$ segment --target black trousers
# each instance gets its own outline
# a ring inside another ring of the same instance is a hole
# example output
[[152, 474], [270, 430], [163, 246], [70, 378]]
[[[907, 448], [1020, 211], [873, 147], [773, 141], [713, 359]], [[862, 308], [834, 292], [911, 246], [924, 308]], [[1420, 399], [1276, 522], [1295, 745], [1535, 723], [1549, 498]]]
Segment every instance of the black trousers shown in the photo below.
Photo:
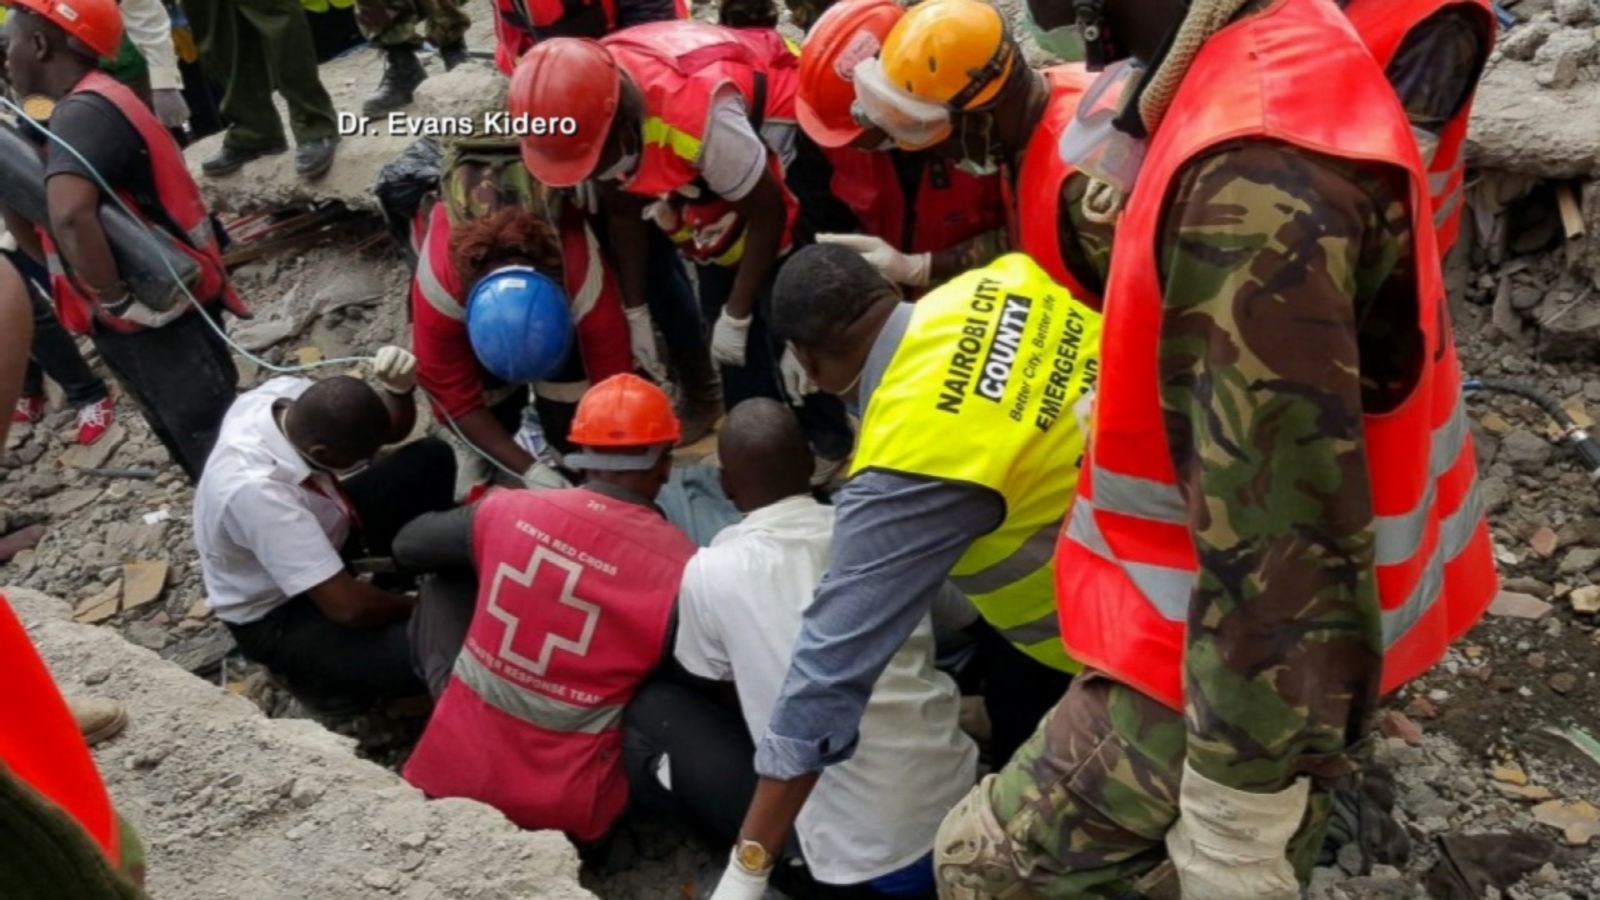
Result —
[[[124, 334], [97, 327], [91, 338], [102, 359], [175, 461], [193, 482], [197, 482], [217, 438], [220, 425], [235, 396], [238, 374], [226, 343], [200, 314], [190, 313], [160, 328]], [[220, 323], [220, 312], [208, 311], [214, 322]]]
[[992, 726], [989, 754], [992, 769], [999, 770], [1032, 735], [1043, 718], [1063, 697], [1072, 679], [1071, 675], [1040, 663], [1019, 650], [984, 620], [980, 619], [966, 631], [977, 637], [979, 646], [976, 664], [981, 670], [985, 708]]
[[27, 283], [33, 317], [33, 339], [22, 392], [23, 397], [37, 397], [43, 395], [46, 375], [62, 387], [68, 403], [74, 408], [82, 408], [107, 397], [106, 383], [89, 368], [73, 338], [62, 326], [56, 316], [48, 295], [48, 273], [24, 254], [16, 251], [8, 251], [3, 254], [17, 267]]
[[[314, 705], [331, 706], [423, 694], [425, 686], [413, 667], [407, 619], [374, 628], [355, 628], [334, 623], [306, 596], [301, 594], [255, 623], [228, 626], [244, 655], [284, 678], [293, 692]], [[408, 444], [375, 461], [367, 470], [342, 483], [360, 522], [343, 552], [346, 558], [387, 555], [398, 529], [421, 514], [449, 509], [453, 501], [455, 466], [453, 453], [446, 442], [430, 438]]]

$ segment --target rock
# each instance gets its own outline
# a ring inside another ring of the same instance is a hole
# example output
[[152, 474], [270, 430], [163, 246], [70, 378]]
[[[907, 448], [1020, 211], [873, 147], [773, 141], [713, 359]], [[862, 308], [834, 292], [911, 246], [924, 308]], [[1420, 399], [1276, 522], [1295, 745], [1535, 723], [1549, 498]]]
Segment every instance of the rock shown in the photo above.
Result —
[[115, 522], [105, 528], [105, 544], [130, 554], [147, 556], [159, 553], [165, 544], [166, 530], [165, 524], [151, 524], [124, 522]]
[[1558, 571], [1562, 574], [1582, 574], [1590, 571], [1600, 564], [1600, 548], [1586, 547], [1576, 547], [1565, 553], [1558, 566]]
[[83, 601], [74, 609], [73, 618], [79, 623], [92, 625], [101, 623], [115, 616], [120, 608], [121, 586], [118, 582]]
[[362, 883], [368, 887], [378, 890], [390, 891], [398, 884], [401, 875], [391, 870], [381, 869], [371, 869], [362, 876]]
[[1348, 843], [1341, 847], [1337, 854], [1337, 863], [1340, 869], [1352, 876], [1358, 876], [1362, 874], [1363, 862], [1363, 851], [1359, 843]]
[[169, 564], [163, 560], [154, 561], [136, 561], [123, 564], [123, 610], [132, 610], [153, 602], [159, 598], [165, 588], [169, 572]]
[[417, 850], [422, 848], [428, 841], [428, 836], [426, 832], [417, 831], [405, 834], [399, 837], [397, 842], [402, 848], [410, 850]]
[[1516, 785], [1526, 785], [1529, 779], [1525, 771], [1515, 764], [1501, 766], [1495, 766], [1491, 768], [1490, 774], [1494, 781]]
[[326, 791], [326, 785], [313, 778], [302, 777], [296, 779], [290, 794], [291, 803], [298, 808], [305, 809], [316, 803]]
[[1581, 613], [1590, 614], [1600, 613], [1600, 586], [1589, 585], [1576, 588], [1569, 594], [1567, 599], [1574, 611]]
[[1394, 710], [1385, 710], [1378, 716], [1378, 730], [1386, 737], [1399, 739], [1411, 746], [1418, 746], [1422, 744], [1423, 737], [1421, 728], [1401, 712]]
[[1572, 673], [1562, 672], [1551, 676], [1548, 681], [1549, 687], [1558, 694], [1565, 695], [1570, 693], [1578, 686], [1578, 677]]
[[1535, 54], [1533, 62], [1540, 67], [1535, 78], [1540, 85], [1557, 91], [1564, 90], [1577, 82], [1582, 68], [1593, 61], [1597, 46], [1593, 36], [1577, 30], [1560, 30], [1552, 33]]
[[314, 346], [306, 346], [295, 349], [294, 353], [295, 359], [298, 364], [302, 366], [310, 366], [322, 362], [325, 358], [322, 350]]
[[1543, 438], [1529, 431], [1520, 429], [1513, 431], [1502, 439], [1498, 460], [1509, 465], [1518, 472], [1524, 474], [1539, 474], [1547, 467], [1553, 453], [1552, 445]]
[[96, 667], [85, 672], [81, 679], [82, 683], [86, 686], [94, 686], [105, 683], [111, 677], [111, 669], [104, 667]]
[[1594, 14], [1593, 0], [1555, 0], [1553, 10], [1557, 21], [1564, 25], [1571, 26], [1580, 26], [1590, 21]]
[[1550, 614], [1553, 609], [1551, 604], [1531, 595], [1502, 590], [1496, 596], [1488, 611], [1492, 615], [1502, 617], [1526, 619], [1540, 619]]
[[1550, 584], [1528, 577], [1515, 577], [1502, 580], [1502, 589], [1520, 593], [1530, 594], [1540, 599], [1547, 600], [1551, 598], [1554, 592]]
[[1563, 831], [1563, 839], [1571, 846], [1586, 846], [1591, 839], [1600, 834], [1600, 810], [1586, 801], [1551, 800], [1533, 807], [1531, 814], [1536, 822]]
[[64, 466], [77, 469], [102, 468], [127, 438], [127, 431], [121, 423], [114, 423], [98, 441], [88, 446], [74, 445], [62, 454], [61, 461]]
[[294, 826], [285, 833], [285, 837], [289, 840], [298, 842], [308, 837], [317, 830], [318, 824], [316, 821], [309, 819]]
[[218, 622], [200, 626], [202, 630], [182, 640], [163, 655], [186, 670], [198, 674], [214, 672], [220, 665], [222, 660], [236, 649], [236, 643], [227, 628]]
[[1549, 789], [1539, 785], [1517, 785], [1496, 782], [1492, 785], [1499, 793], [1513, 799], [1529, 801], [1541, 801], [1551, 799], [1553, 795]]
[[126, 638], [133, 643], [157, 653], [170, 643], [172, 639], [165, 628], [148, 621], [135, 621], [127, 624], [120, 629]]
[[62, 492], [51, 499], [46, 508], [52, 516], [60, 518], [68, 516], [86, 507], [95, 501], [102, 492], [97, 488], [81, 488]]
[[1530, 537], [1528, 543], [1535, 554], [1542, 558], [1550, 558], [1558, 547], [1558, 537], [1555, 531], [1547, 526], [1541, 526]]
[[1426, 697], [1419, 696], [1414, 698], [1407, 704], [1405, 711], [1407, 715], [1414, 718], [1430, 719], [1437, 718], [1438, 710], [1435, 704]]

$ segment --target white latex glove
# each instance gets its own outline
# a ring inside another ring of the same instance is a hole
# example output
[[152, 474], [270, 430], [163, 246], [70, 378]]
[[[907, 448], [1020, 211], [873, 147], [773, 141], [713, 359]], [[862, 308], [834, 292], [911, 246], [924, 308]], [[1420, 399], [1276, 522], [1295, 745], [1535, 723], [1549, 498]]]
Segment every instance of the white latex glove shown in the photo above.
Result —
[[404, 395], [411, 393], [417, 382], [416, 373], [417, 359], [411, 352], [401, 347], [391, 345], [380, 348], [374, 356], [373, 365], [374, 378], [383, 389], [393, 394]]
[[625, 309], [633, 359], [637, 367], [658, 384], [665, 384], [668, 379], [668, 370], [661, 360], [652, 318], [648, 306], [642, 305]]
[[190, 110], [181, 91], [176, 89], [157, 89], [151, 92], [153, 109], [161, 123], [167, 128], [176, 129], [184, 127], [190, 118]]
[[1288, 788], [1275, 794], [1261, 794], [1236, 790], [1217, 783], [1197, 773], [1185, 763], [1180, 790], [1179, 819], [1166, 834], [1166, 846], [1178, 876], [1183, 900], [1298, 900], [1302, 894], [1286, 854], [1288, 844], [1303, 819], [1309, 794], [1309, 779], [1301, 778]]
[[724, 307], [714, 326], [710, 350], [713, 361], [721, 365], [741, 367], [746, 364], [746, 353], [749, 330], [753, 317], [733, 318]]
[[654, 222], [663, 231], [670, 235], [678, 230], [681, 224], [681, 218], [677, 210], [666, 200], [657, 200], [644, 207], [641, 214], [642, 220]]
[[541, 462], [535, 462], [522, 476], [525, 487], [532, 490], [553, 489], [563, 489], [571, 487], [570, 482], [553, 468]]
[[790, 404], [794, 406], [802, 406], [806, 395], [818, 393], [819, 389], [791, 350], [786, 348], [780, 360], [779, 371], [781, 382]]
[[831, 243], [846, 247], [859, 253], [886, 278], [896, 283], [925, 288], [931, 277], [932, 253], [904, 254], [879, 237], [860, 234], [818, 234], [815, 239], [820, 243]]
[[766, 891], [772, 870], [759, 874], [747, 872], [740, 866], [735, 854], [730, 856], [729, 862], [710, 900], [761, 900]]

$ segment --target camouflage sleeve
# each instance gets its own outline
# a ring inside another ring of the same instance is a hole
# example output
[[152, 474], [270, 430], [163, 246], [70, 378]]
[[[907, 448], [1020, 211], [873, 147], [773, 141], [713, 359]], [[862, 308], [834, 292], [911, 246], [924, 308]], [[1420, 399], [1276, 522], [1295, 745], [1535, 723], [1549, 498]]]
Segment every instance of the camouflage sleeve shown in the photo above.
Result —
[[1357, 738], [1375, 701], [1381, 666], [1372, 520], [1362, 434], [1365, 317], [1377, 306], [1403, 307], [1391, 297], [1410, 255], [1403, 183], [1391, 174], [1265, 142], [1237, 143], [1193, 162], [1179, 176], [1158, 249], [1165, 293], [1160, 355], [1161, 399], [1177, 475], [1188, 501], [1199, 572], [1188, 613], [1184, 679], [1189, 761], [1201, 774], [1234, 788], [1267, 792], [1277, 790]]
[[1471, 96], [1489, 52], [1491, 36], [1484, 33], [1484, 20], [1479, 10], [1469, 4], [1458, 4], [1436, 12], [1409, 31], [1385, 72], [1414, 127], [1437, 133]]
[[1011, 250], [1008, 230], [1002, 228], [982, 233], [951, 247], [934, 252], [931, 263], [933, 280], [938, 283], [973, 269], [983, 267]]
[[1081, 173], [1074, 173], [1062, 186], [1058, 214], [1058, 239], [1063, 260], [1082, 285], [1094, 295], [1103, 297], [1106, 277], [1109, 270], [1113, 234], [1113, 224], [1093, 221], [1084, 214], [1082, 199], [1089, 185], [1089, 177]]

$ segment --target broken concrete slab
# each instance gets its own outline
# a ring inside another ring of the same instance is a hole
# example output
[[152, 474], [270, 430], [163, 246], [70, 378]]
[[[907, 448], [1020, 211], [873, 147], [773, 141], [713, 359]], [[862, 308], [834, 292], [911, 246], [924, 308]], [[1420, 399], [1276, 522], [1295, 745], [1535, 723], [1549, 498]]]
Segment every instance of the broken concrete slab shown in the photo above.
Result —
[[163, 560], [154, 561], [134, 561], [123, 564], [123, 589], [122, 598], [124, 610], [133, 610], [155, 601], [159, 598], [165, 588], [169, 572], [169, 564]]
[[[108, 631], [70, 623], [66, 603], [32, 591], [5, 589], [66, 693], [83, 689], [78, 674], [101, 669], [107, 673], [94, 692], [125, 704], [131, 720], [124, 734], [95, 748], [95, 757], [117, 809], [138, 828], [149, 850], [147, 890], [163, 900], [208, 900], [239, 895], [243, 884], [252, 900], [300, 900], [305, 897], [374, 898], [397, 896], [415, 900], [575, 900], [594, 896], [579, 885], [576, 853], [558, 832], [524, 832], [488, 806], [465, 799], [429, 801], [392, 772], [355, 756], [348, 741], [307, 720], [266, 719], [252, 703], [195, 677]], [[378, 870], [397, 874], [390, 888], [368, 887], [365, 876]], [[419, 832], [427, 837], [422, 852], [406, 848]]]
[[120, 609], [121, 595], [122, 591], [120, 581], [82, 601], [74, 610], [73, 617], [74, 621], [88, 625], [94, 625], [112, 618]]
[[74, 445], [62, 454], [61, 463], [68, 468], [85, 469], [102, 468], [127, 438], [127, 430], [121, 423], [114, 423], [98, 441], [88, 446]]
[[[1468, 135], [1468, 165], [1551, 178], [1573, 178], [1600, 173], [1600, 130], [1593, 124], [1600, 120], [1600, 91], [1591, 83], [1570, 84], [1563, 87], [1535, 87], [1545, 63], [1499, 58], [1485, 73], [1477, 90]], [[1554, 69], [1558, 60], [1548, 63]]]
[[1540, 619], [1550, 614], [1554, 607], [1550, 604], [1530, 594], [1501, 590], [1488, 609], [1489, 614], [1502, 617], [1529, 619]]
[[102, 492], [100, 488], [81, 488], [62, 492], [51, 498], [47, 505], [47, 509], [52, 516], [59, 517], [68, 516], [86, 507], [98, 499]]

